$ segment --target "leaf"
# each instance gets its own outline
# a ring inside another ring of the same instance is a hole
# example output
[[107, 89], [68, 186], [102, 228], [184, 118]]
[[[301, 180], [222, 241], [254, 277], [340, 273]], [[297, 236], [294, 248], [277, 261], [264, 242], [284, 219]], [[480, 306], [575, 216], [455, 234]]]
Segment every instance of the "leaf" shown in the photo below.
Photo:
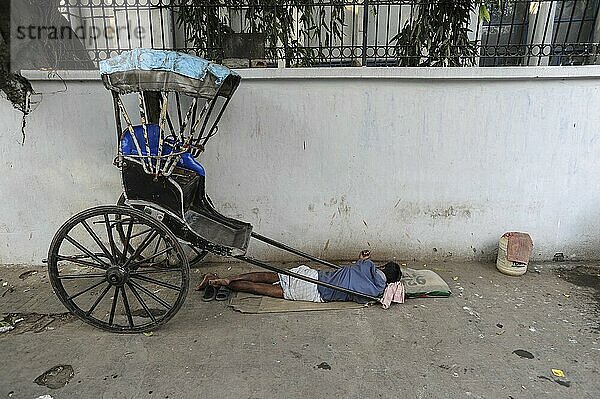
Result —
[[490, 22], [491, 17], [490, 14], [490, 13], [485, 4], [481, 4], [479, 8], [479, 18], [485, 21], [486, 22]]

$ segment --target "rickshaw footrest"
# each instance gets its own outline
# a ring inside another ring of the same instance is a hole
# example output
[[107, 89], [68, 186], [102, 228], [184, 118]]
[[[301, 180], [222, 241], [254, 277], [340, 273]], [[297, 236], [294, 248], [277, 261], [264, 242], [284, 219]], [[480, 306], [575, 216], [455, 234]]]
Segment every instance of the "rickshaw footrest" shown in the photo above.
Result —
[[241, 250], [245, 253], [248, 246], [249, 239], [252, 231], [252, 226], [246, 223], [240, 222], [240, 227], [234, 227], [219, 220], [217, 215], [207, 215], [189, 209], [185, 214], [185, 221], [195, 234], [208, 241], [214, 244], [227, 247], [234, 248]]

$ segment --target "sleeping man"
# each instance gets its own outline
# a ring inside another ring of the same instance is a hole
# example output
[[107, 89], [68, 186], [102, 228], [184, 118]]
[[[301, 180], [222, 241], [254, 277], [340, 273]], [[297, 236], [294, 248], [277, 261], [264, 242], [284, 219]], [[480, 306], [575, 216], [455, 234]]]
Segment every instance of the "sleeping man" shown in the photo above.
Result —
[[[315, 302], [352, 301], [363, 303], [369, 302], [364, 298], [298, 279], [284, 274], [271, 272], [252, 272], [225, 278], [220, 278], [214, 274], [206, 274], [196, 290], [202, 290], [209, 285], [216, 288], [221, 287], [226, 287], [232, 290], [285, 299]], [[399, 265], [394, 262], [389, 262], [379, 268], [369, 259], [370, 255], [369, 251], [362, 251], [359, 259], [355, 264], [342, 267], [333, 271], [323, 271], [312, 269], [304, 265], [292, 269], [289, 271], [317, 280], [372, 296], [378, 297], [382, 295], [387, 284], [399, 281], [402, 275]]]

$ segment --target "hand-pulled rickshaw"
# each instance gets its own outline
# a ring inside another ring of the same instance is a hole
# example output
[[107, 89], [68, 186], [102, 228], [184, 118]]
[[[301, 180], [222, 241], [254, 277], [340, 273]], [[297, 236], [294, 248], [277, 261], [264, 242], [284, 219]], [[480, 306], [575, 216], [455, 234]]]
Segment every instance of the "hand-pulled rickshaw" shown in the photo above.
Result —
[[65, 222], [56, 233], [49, 248], [48, 263], [50, 280], [55, 293], [68, 310], [86, 323], [112, 332], [131, 333], [150, 331], [167, 322], [182, 307], [188, 290], [190, 266], [202, 260], [207, 253], [230, 257], [267, 269], [375, 301], [381, 299], [312, 279], [247, 256], [248, 244], [254, 239], [314, 262], [333, 268], [337, 266], [254, 232], [250, 224], [223, 215], [216, 210], [205, 190], [206, 171], [198, 160], [207, 142], [218, 132], [218, 124], [241, 79], [234, 71], [195, 56], [169, 51], [134, 49], [101, 62], [100, 71], [104, 85], [112, 92], [117, 134], [117, 151], [114, 163], [120, 169], [123, 193], [116, 205], [97, 206], [80, 212]]

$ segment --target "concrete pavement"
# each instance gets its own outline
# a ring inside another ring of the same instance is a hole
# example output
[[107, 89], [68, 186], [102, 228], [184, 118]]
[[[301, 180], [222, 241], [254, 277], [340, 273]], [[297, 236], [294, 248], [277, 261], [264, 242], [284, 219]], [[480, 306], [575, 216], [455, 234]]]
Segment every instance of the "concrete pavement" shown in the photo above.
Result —
[[[510, 277], [500, 274], [492, 264], [442, 262], [425, 266], [438, 272], [450, 285], [453, 295], [445, 299], [414, 299], [385, 311], [377, 306], [355, 310], [248, 315], [235, 312], [220, 302], [203, 303], [198, 292], [190, 291], [185, 305], [171, 321], [151, 335], [117, 335], [98, 330], [65, 313], [65, 309], [52, 294], [45, 269], [31, 266], [2, 266], [0, 285], [0, 313], [24, 319], [13, 330], [0, 334], [0, 398], [36, 398], [46, 394], [55, 399], [80, 398], [370, 398], [598, 398], [600, 393], [600, 269], [597, 265], [551, 263], [531, 266], [523, 277]], [[52, 389], [34, 384], [34, 379], [50, 368], [59, 364], [72, 365], [74, 376], [63, 388]], [[245, 264], [209, 263], [192, 272], [192, 285], [206, 272], [212, 270], [224, 275], [250, 270]], [[514, 351], [519, 349], [531, 353], [534, 358], [519, 357]], [[565, 377], [554, 377], [552, 369], [563, 370]], [[423, 263], [411, 262], [408, 267], [423, 268]]]

